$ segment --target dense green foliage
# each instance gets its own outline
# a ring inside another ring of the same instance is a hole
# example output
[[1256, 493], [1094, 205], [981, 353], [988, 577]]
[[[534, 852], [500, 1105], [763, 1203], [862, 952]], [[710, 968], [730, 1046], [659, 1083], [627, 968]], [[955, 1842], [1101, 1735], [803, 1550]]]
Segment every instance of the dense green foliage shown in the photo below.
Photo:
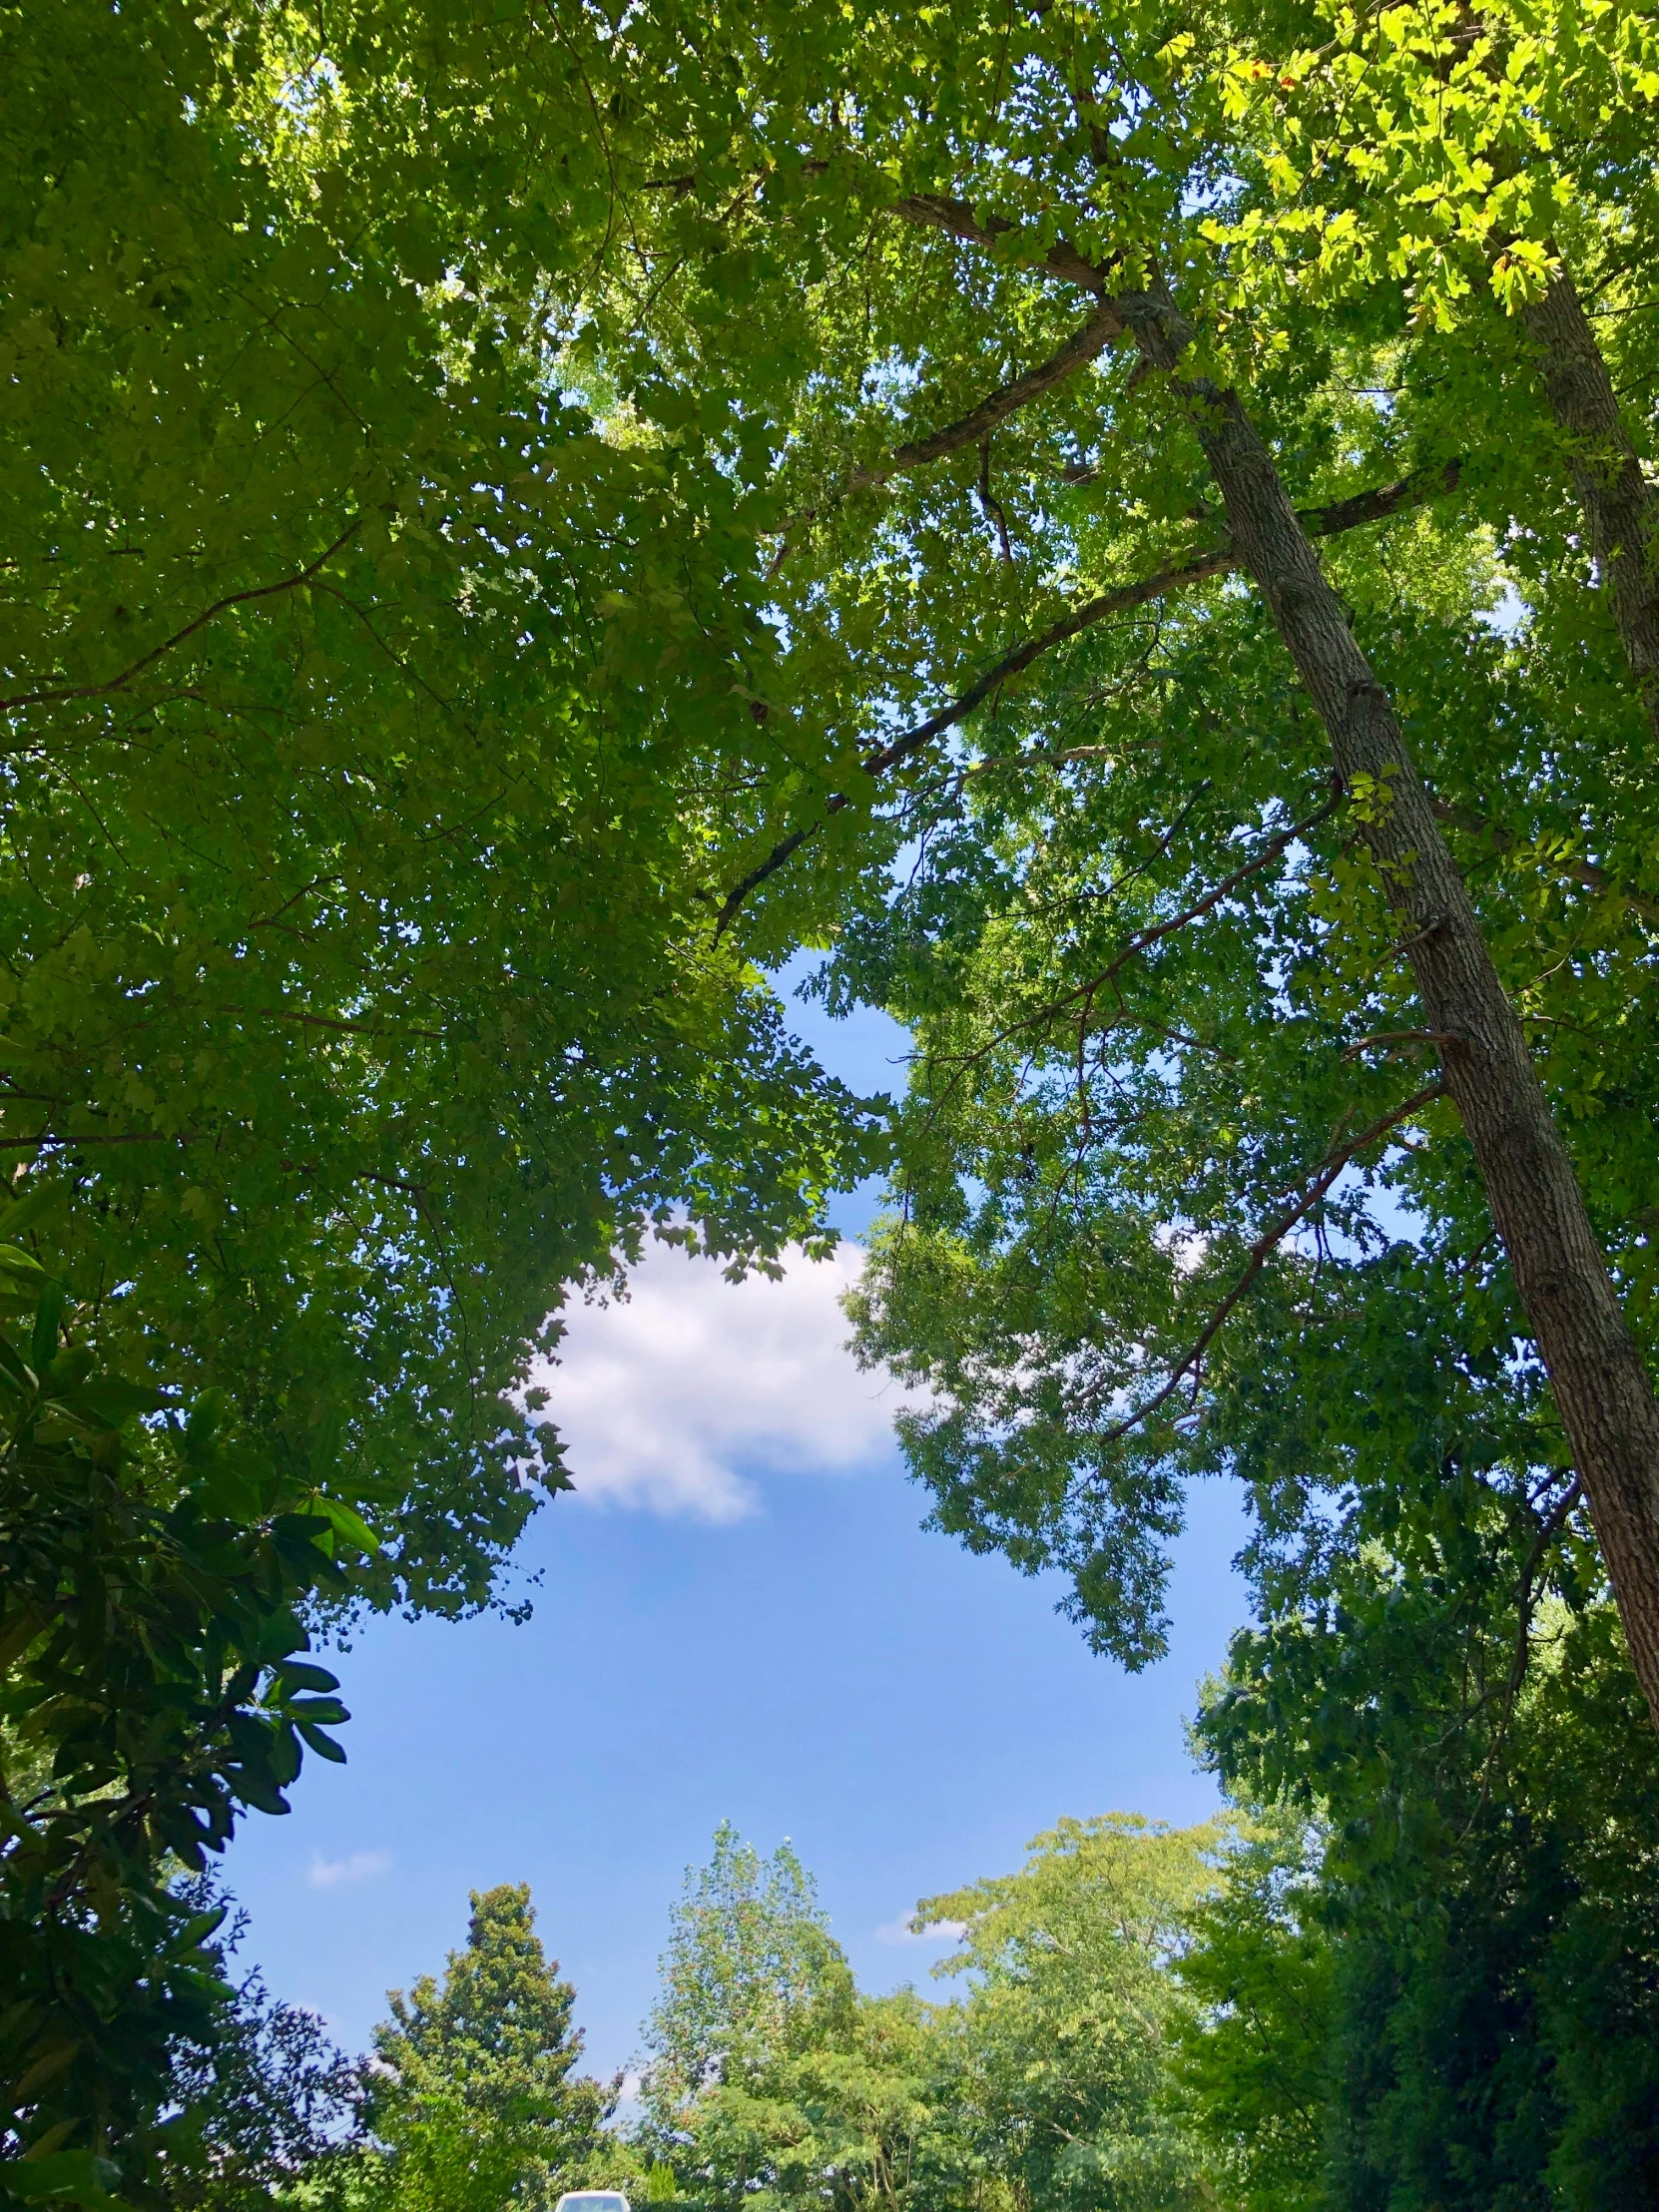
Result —
[[[526, 1514], [567, 1476], [526, 1377], [572, 1287], [618, 1273], [653, 1227], [751, 1266], [822, 1233], [823, 1197], [877, 1156], [866, 1116], [792, 1043], [756, 964], [816, 944], [831, 1004], [879, 1004], [915, 1032], [887, 1223], [855, 1311], [861, 1349], [932, 1393], [900, 1426], [941, 1527], [1030, 1571], [1057, 1566], [1094, 1644], [1133, 1666], [1162, 1649], [1166, 1556], [1194, 1479], [1244, 1482], [1258, 1617], [1201, 1723], [1211, 1758], [1261, 1832], [1207, 1875], [1208, 1841], [1099, 1825], [1043, 1839], [1024, 1874], [934, 1905], [966, 1926], [969, 1998], [861, 1997], [792, 1858], [764, 1868], [727, 1833], [675, 1926], [641, 2141], [699, 2197], [1122, 2207], [1229, 2199], [1338, 2208], [1641, 2204], [1656, 2192], [1653, 1766], [1583, 1488], [1477, 1169], [1368, 836], [1394, 804], [1385, 783], [1341, 778], [1270, 605], [1247, 588], [1187, 388], [1132, 344], [1120, 300], [1170, 297], [1193, 331], [1186, 364], [1250, 412], [1423, 773], [1640, 1346], [1654, 1350], [1659, 501], [1643, 472], [1659, 379], [1653, 283], [1659, 40], [1638, 7], [1250, 7], [566, 6], [71, 0], [0, 10], [0, 699], [7, 735], [0, 858], [0, 1290], [26, 1320], [0, 1340], [3, 2187], [16, 2200], [164, 2202], [283, 2186], [285, 2152], [213, 2137], [213, 2048], [249, 2049], [208, 1912], [177, 1883], [331, 1743], [335, 1683], [301, 1655], [317, 1622], [368, 1605], [454, 1613], [489, 1601]], [[602, 2117], [520, 1893], [492, 1892], [449, 1973], [394, 2016], [342, 2187], [482, 2210], [584, 2169]], [[1609, 413], [1593, 439], [1569, 427], [1546, 307], [1574, 285]]]
[[623, 2188], [635, 2204], [682, 2203], [689, 2212], [1631, 2212], [1651, 2202], [1659, 2143], [1659, 1925], [1653, 1914], [1656, 1752], [1608, 1610], [1541, 1620], [1539, 1662], [1509, 1698], [1475, 1701], [1465, 1728], [1422, 1726], [1461, 1671], [1467, 1695], [1492, 1626], [1445, 1575], [1407, 1590], [1355, 1580], [1328, 1620], [1242, 1636], [1201, 1722], [1210, 1756], [1271, 1810], [1179, 1832], [1125, 1814], [1065, 1823], [1034, 1841], [1024, 1867], [920, 1902], [911, 1926], [951, 1931], [958, 1946], [933, 1969], [957, 1984], [946, 1999], [861, 1992], [790, 1846], [767, 1862], [724, 1825], [674, 1912], [636, 2117], [613, 2118], [617, 2090], [577, 2076], [571, 1990], [545, 1961], [522, 1888], [476, 1897], [468, 1945], [401, 1997], [359, 2069], [330, 2054], [315, 2024], [245, 1984], [213, 2050], [194, 2051], [180, 2078], [198, 2096], [197, 2153], [169, 2176], [167, 2201], [233, 2208], [276, 2200], [334, 2211], [547, 2208], [561, 2188]]
[[767, 1863], [726, 1822], [716, 1831], [712, 1861], [690, 1874], [674, 1913], [671, 1940], [662, 1965], [662, 1989], [646, 2035], [652, 2055], [641, 2093], [656, 2127], [670, 2133], [703, 2092], [724, 2082], [765, 2074], [784, 2059], [821, 2018], [844, 2012], [852, 1991], [844, 1960], [817, 1904], [815, 1883], [786, 1841]]
[[[213, 2212], [253, 2212], [328, 2173], [355, 2115], [361, 2070], [332, 2044], [316, 2014], [273, 1996], [258, 1967], [236, 1974], [236, 1954], [248, 1932], [248, 1916], [236, 1909], [214, 1943], [225, 1988], [203, 2039], [175, 2038], [170, 2092], [184, 2119], [167, 2161], [165, 2192], [168, 2203]], [[222, 1901], [210, 1877], [192, 1885], [180, 1903], [218, 1912]]]
[[1236, 1864], [1225, 1896], [1198, 1913], [1181, 1978], [1206, 2009], [1186, 2034], [1180, 2066], [1197, 2125], [1236, 2162], [1245, 2206], [1530, 2211], [1648, 2205], [1659, 2182], [1659, 1933], [1652, 1871], [1659, 1846], [1659, 1758], [1608, 1607], [1544, 1610], [1532, 1667], [1521, 1676], [1502, 1620], [1458, 1572], [1423, 1561], [1413, 1576], [1379, 1571], [1378, 1559], [1351, 1569], [1328, 1611], [1239, 1639], [1228, 1684], [1206, 1713], [1203, 1730], [1222, 1769], [1291, 1814]]
[[[26, 1330], [0, 1337], [0, 1640], [9, 1661], [0, 1702], [0, 1811], [5, 1847], [0, 1859], [0, 2074], [9, 2147], [28, 2158], [0, 2169], [0, 2189], [13, 2198], [156, 2185], [193, 2164], [191, 2103], [168, 2120], [179, 2090], [174, 2053], [215, 2043], [232, 1998], [212, 1939], [223, 1914], [171, 1886], [168, 1867], [201, 1870], [246, 1807], [279, 1814], [306, 1749], [339, 1760], [329, 1727], [346, 1719], [334, 1676], [308, 1659], [304, 1610], [345, 1583], [345, 1562], [375, 1547], [359, 1516], [324, 1490], [323, 1438], [303, 1458], [235, 1427], [216, 1392], [187, 1407], [106, 1371], [81, 1336], [86, 1312], [16, 1244], [0, 1245], [0, 1297], [27, 1310]], [[0, 1227], [40, 1237], [38, 1190], [14, 1204]]]
[[725, 883], [723, 813], [752, 771], [776, 646], [759, 615], [764, 456], [735, 408], [715, 397], [702, 441], [657, 426], [647, 360], [627, 387], [633, 432], [605, 434], [556, 373], [603, 205], [604, 149], [572, 122], [581, 66], [542, 52], [516, 88], [500, 48], [441, 10], [336, 10], [325, 55], [301, 11], [72, 5], [7, 13], [0, 267], [8, 388], [0, 654], [8, 715], [3, 1148], [70, 1191], [65, 1257], [119, 1358], [167, 1347], [264, 1424], [298, 1434], [335, 1417], [351, 1496], [395, 1533], [356, 1585], [369, 1600], [452, 1609], [480, 1601], [558, 1452], [511, 1393], [569, 1284], [671, 1217], [716, 1250], [752, 1256], [811, 1226], [847, 1114], [781, 1030], [775, 1005], [704, 918]]
[[969, 1973], [974, 1984], [964, 2009], [965, 2077], [961, 2114], [980, 2154], [1019, 2205], [1091, 2208], [1200, 2205], [1211, 2200], [1204, 2160], [1163, 2099], [1164, 2039], [1184, 2008], [1168, 1962], [1184, 1943], [1187, 1917], [1215, 1885], [1214, 1866], [1225, 1835], [1220, 1824], [1174, 1831], [1129, 1815], [1069, 1822], [1034, 1840], [1022, 1870], [922, 1902], [914, 1926], [960, 1926], [962, 1947], [934, 1970]]
[[[657, 422], [649, 360], [623, 385], [634, 428], [608, 435], [554, 373], [606, 207], [580, 63], [537, 58], [515, 106], [505, 45], [436, 9], [334, 11], [327, 54], [300, 10], [71, 4], [0, 15], [0, 361], [4, 361], [0, 682], [7, 732], [0, 893], [0, 1150], [12, 1172], [13, 1281], [43, 1260], [71, 1294], [72, 1341], [49, 1303], [5, 1359], [5, 1712], [22, 1764], [9, 1772], [0, 2032], [18, 2191], [152, 2187], [190, 2122], [168, 2113], [169, 2046], [210, 2036], [227, 2000], [202, 1917], [172, 1904], [166, 1863], [222, 1847], [242, 1807], [280, 1812], [304, 1742], [330, 1756], [331, 1680], [300, 1660], [307, 1620], [369, 1604], [453, 1612], [482, 1603], [536, 1499], [564, 1482], [555, 1433], [519, 1388], [569, 1286], [624, 1261], [651, 1223], [747, 1264], [816, 1229], [825, 1185], [856, 1168], [858, 1116], [785, 1036], [774, 1000], [706, 919], [757, 746], [775, 642], [758, 615], [763, 460], [740, 412], [715, 400], [696, 444]], [[110, 1368], [191, 1392], [190, 1420], [116, 1438], [156, 1393], [107, 1381]]]

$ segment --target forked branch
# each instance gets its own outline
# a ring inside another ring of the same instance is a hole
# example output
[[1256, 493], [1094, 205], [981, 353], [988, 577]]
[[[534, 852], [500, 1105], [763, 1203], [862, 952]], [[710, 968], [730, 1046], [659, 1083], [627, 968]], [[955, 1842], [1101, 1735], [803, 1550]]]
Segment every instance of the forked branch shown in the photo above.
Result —
[[[1091, 599], [1013, 648], [943, 707], [884, 746], [862, 757], [864, 773], [876, 777], [901, 764], [962, 722], [993, 693], [1052, 649], [1105, 620], [1239, 568], [1242, 558], [1231, 541]], [[1313, 537], [1332, 536], [1378, 521], [1454, 489], [1462, 472], [1460, 458], [1414, 471], [1399, 481], [1302, 512], [1303, 525]], [[851, 804], [846, 794], [830, 795], [818, 822], [790, 832], [729, 892], [716, 913], [716, 936], [723, 934], [752, 893], [783, 866], [826, 820]]]
[[1114, 304], [1097, 305], [1085, 323], [1047, 360], [994, 390], [963, 416], [919, 439], [896, 446], [881, 464], [855, 472], [847, 488], [857, 489], [879, 483], [896, 474], [927, 464], [978, 443], [1027, 404], [1066, 379], [1123, 334], [1124, 324]]
[[[1124, 333], [1123, 319], [1111, 302], [1099, 304], [1082, 326], [1045, 361], [996, 388], [961, 417], [918, 439], [897, 445], [880, 461], [855, 469], [844, 484], [842, 496], [877, 487], [906, 472], [977, 444], [983, 446], [997, 427], [1094, 358]], [[821, 510], [809, 506], [785, 524], [768, 572], [769, 581], [780, 573], [798, 541], [801, 531]]]

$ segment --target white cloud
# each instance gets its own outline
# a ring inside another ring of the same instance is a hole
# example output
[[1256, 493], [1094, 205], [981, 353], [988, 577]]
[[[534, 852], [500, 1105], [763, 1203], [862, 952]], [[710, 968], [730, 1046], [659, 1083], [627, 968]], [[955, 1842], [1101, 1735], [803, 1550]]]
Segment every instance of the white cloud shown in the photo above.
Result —
[[625, 1303], [574, 1310], [558, 1360], [532, 1377], [551, 1392], [547, 1413], [565, 1438], [565, 1459], [579, 1498], [729, 1523], [754, 1509], [758, 1495], [744, 1469], [832, 1474], [866, 1464], [887, 1449], [900, 1391], [885, 1377], [859, 1372], [845, 1346], [850, 1329], [837, 1301], [857, 1280], [864, 1255], [847, 1244], [824, 1263], [791, 1252], [783, 1279], [726, 1283], [719, 1264], [664, 1245], [649, 1249]]
[[911, 1927], [909, 1914], [902, 1914], [874, 1931], [877, 1940], [890, 1944], [941, 1943], [958, 1941], [966, 1933], [965, 1923], [943, 1922], [930, 1925], [926, 1930], [918, 1932]]
[[388, 1872], [393, 1864], [393, 1854], [383, 1849], [356, 1851], [341, 1860], [331, 1861], [314, 1852], [312, 1856], [308, 1876], [310, 1887], [324, 1889], [358, 1882]]

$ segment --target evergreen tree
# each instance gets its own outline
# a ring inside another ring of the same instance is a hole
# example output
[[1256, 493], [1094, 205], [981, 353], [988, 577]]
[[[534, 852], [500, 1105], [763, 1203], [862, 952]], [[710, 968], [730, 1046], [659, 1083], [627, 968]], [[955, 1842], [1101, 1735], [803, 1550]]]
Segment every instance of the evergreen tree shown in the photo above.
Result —
[[372, 2203], [443, 2212], [497, 2212], [501, 2206], [548, 2204], [591, 2158], [618, 2089], [573, 2073], [584, 2039], [572, 2023], [575, 1988], [559, 1978], [536, 1935], [528, 1885], [474, 1892], [467, 1945], [450, 1954], [441, 1987], [432, 1975], [419, 1978], [408, 1995], [390, 1993], [391, 2020], [375, 2031], [375, 2065], [368, 2074], [363, 2117], [378, 2147], [362, 2164], [363, 2194]]

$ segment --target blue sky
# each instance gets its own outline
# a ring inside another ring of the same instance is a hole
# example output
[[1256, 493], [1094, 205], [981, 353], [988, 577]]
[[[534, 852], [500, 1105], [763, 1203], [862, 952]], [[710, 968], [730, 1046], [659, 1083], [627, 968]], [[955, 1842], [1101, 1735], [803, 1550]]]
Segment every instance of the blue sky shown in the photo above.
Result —
[[[308, 1764], [286, 1820], [252, 1818], [228, 1856], [228, 1880], [253, 1917], [244, 1956], [260, 1960], [275, 1991], [318, 2010], [347, 2048], [363, 2048], [388, 1989], [433, 1969], [464, 1936], [468, 1890], [510, 1880], [532, 1884], [542, 1936], [575, 1984], [591, 2063], [608, 2072], [635, 2054], [674, 1896], [722, 1817], [766, 1851], [788, 1835], [819, 1880], [823, 1901], [866, 1987], [922, 1978], [941, 1945], [909, 1939], [901, 1925], [918, 1897], [1014, 1866], [1032, 1835], [1061, 1817], [1127, 1809], [1182, 1822], [1204, 1817], [1216, 1797], [1187, 1754], [1182, 1721], [1245, 1607], [1230, 1561], [1244, 1536], [1235, 1494], [1220, 1485], [1199, 1494], [1178, 1560], [1171, 1657], [1136, 1679], [1088, 1653], [1047, 1586], [918, 1528], [925, 1507], [890, 1442], [890, 1393], [846, 1359], [835, 1295], [858, 1257], [852, 1247], [837, 1264], [735, 1290], [677, 1253], [652, 1258], [629, 1305], [578, 1315], [565, 1365], [549, 1379], [578, 1488], [535, 1519], [522, 1554], [536, 1609], [530, 1622], [371, 1623], [338, 1663], [351, 1712], [345, 1769]], [[863, 1089], [901, 1087], [903, 1034], [870, 1013], [836, 1024], [802, 1006], [796, 1024], [835, 1071]], [[842, 1226], [861, 1227], [868, 1203], [849, 1201]]]

